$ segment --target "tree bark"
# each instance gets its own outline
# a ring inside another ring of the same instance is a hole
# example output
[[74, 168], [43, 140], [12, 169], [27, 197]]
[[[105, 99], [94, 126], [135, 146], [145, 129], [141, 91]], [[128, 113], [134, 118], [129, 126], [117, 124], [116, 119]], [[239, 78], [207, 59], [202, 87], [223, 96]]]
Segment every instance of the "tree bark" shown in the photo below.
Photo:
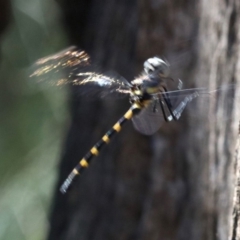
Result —
[[[61, 0], [60, 3], [65, 14], [65, 23], [73, 43], [77, 43], [89, 52], [97, 63], [107, 69], [117, 70], [120, 74], [130, 79], [142, 69], [142, 63], [150, 56], [163, 55], [170, 59], [176, 59], [177, 66], [171, 75], [182, 78], [186, 87], [206, 87], [215, 88], [223, 84], [233, 84], [232, 92], [222, 91], [213, 98], [200, 98], [192, 104], [195, 111], [191, 114], [191, 106], [179, 122], [164, 124], [159, 132], [151, 137], [145, 137], [134, 131], [130, 124], [103, 150], [67, 195], [61, 196], [58, 192], [59, 186], [78, 161], [89, 149], [128, 108], [127, 102], [110, 100], [88, 102], [77, 96], [77, 90], [72, 89], [71, 110], [72, 121], [64, 147], [58, 182], [52, 208], [49, 239], [140, 239], [144, 240], [173, 239], [223, 239], [239, 239], [238, 219], [239, 205], [238, 184], [239, 162], [234, 149], [239, 147], [237, 143], [237, 120], [239, 120], [239, 112], [237, 98], [240, 94], [235, 84], [239, 83], [240, 69], [239, 30], [240, 22], [239, 17], [240, 9], [238, 0], [223, 1], [219, 0], [179, 1], [103, 1], [76, 1], [72, 2]], [[234, 99], [229, 94], [235, 95]]]

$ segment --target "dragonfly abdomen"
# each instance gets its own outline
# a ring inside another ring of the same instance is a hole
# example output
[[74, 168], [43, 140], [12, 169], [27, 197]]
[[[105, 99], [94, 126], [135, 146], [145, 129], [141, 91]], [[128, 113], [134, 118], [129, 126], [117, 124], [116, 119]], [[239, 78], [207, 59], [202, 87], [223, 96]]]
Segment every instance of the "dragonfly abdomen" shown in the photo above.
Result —
[[123, 117], [121, 117], [115, 125], [95, 144], [85, 156], [81, 159], [77, 165], [72, 171], [62, 185], [60, 189], [61, 193], [66, 193], [67, 190], [72, 183], [76, 176], [83, 172], [89, 165], [90, 162], [92, 158], [98, 155], [102, 147], [108, 143], [109, 143], [112, 136], [121, 131], [123, 124], [129, 120], [136, 114], [141, 110], [142, 106], [138, 103], [134, 103], [129, 110], [125, 113]]

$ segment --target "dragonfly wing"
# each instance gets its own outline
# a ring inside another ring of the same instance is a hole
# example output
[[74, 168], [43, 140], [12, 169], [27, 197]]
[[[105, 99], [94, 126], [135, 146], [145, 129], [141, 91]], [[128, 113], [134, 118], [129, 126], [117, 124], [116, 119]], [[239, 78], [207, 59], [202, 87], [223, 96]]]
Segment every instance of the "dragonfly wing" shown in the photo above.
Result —
[[57, 53], [40, 59], [36, 61], [34, 65], [30, 68], [30, 77], [37, 77], [39, 82], [44, 81], [53, 81], [52, 84], [61, 84], [61, 81], [58, 82], [59, 78], [66, 69], [67, 71], [70, 76], [79, 69], [90, 65], [90, 59], [89, 55], [85, 52], [81, 50], [79, 50], [74, 46], [72, 46], [62, 51]]
[[[164, 121], [165, 121], [162, 110], [158, 101], [159, 100], [154, 100], [137, 115], [132, 118], [135, 129], [142, 133], [146, 135], [151, 135], [155, 133], [161, 126]], [[180, 91], [180, 90], [172, 92], [167, 92], [167, 97], [169, 100], [171, 104], [171, 108], [174, 116], [178, 119], [180, 118], [182, 113], [188, 104], [194, 99], [199, 96], [199, 92], [194, 89], [190, 89], [192, 90]], [[172, 121], [173, 117], [170, 113], [165, 106], [166, 111], [167, 115], [168, 121]]]
[[[239, 96], [235, 95], [234, 93], [236, 89], [236, 84], [225, 84], [215, 89], [203, 88], [180, 89], [178, 90], [169, 91], [165, 93], [170, 102], [172, 107], [173, 113], [178, 120], [186, 107], [188, 112], [188, 113], [193, 119], [200, 115], [209, 115], [209, 106], [211, 101], [215, 102], [217, 108], [221, 103], [223, 108], [227, 108], [225, 105], [233, 103], [234, 98], [239, 100]], [[218, 104], [217, 101], [221, 96], [225, 96], [225, 100]], [[229, 119], [229, 116], [223, 116], [221, 120], [222, 121]], [[157, 94], [152, 94], [153, 98], [156, 98], [160, 93], [155, 93]], [[169, 115], [168, 119], [170, 122], [173, 118]], [[193, 100], [197, 98], [197, 102]]]
[[145, 135], [151, 135], [155, 133], [160, 127], [164, 120], [163, 114], [161, 109], [159, 103], [153, 101], [152, 103], [151, 103], [138, 114], [134, 116], [132, 120], [134, 125], [135, 129]]
[[[212, 107], [212, 111], [217, 111], [217, 108], [221, 106], [224, 109], [230, 109], [234, 99], [239, 99], [239, 97], [234, 94], [236, 86], [235, 84], [225, 84], [215, 89], [201, 88], [197, 88], [187, 89], [176, 92], [169, 92], [170, 99], [177, 112], [179, 113], [178, 119], [185, 108], [187, 106], [188, 115], [193, 119], [198, 117], [198, 115], [203, 115], [212, 118], [212, 115], [217, 116], [217, 112], [211, 112], [210, 115], [209, 109], [210, 105], [216, 107]], [[228, 115], [221, 116], [221, 121], [224, 121], [230, 118]], [[196, 97], [198, 101], [193, 101]], [[218, 114], [218, 118], [220, 117]]]
[[70, 84], [79, 88], [79, 94], [87, 96], [96, 96], [105, 97], [107, 96], [124, 97], [130, 94], [131, 89], [131, 85], [122, 77], [117, 78], [113, 75], [108, 75], [99, 73], [92, 71], [84, 71], [76, 74], [75, 79], [71, 80]]
[[33, 78], [37, 80], [37, 82], [45, 82], [49, 85], [56, 86], [61, 86], [69, 84], [74, 86], [78, 86], [77, 90], [80, 95], [94, 96], [98, 95], [104, 97], [113, 93], [119, 93], [116, 96], [129, 94], [129, 90], [131, 85], [127, 80], [114, 74], [103, 74], [97, 71], [95, 66], [91, 65], [89, 55], [85, 52], [73, 46], [51, 56], [40, 59], [34, 64], [30, 70], [30, 78]]
[[[193, 91], [191, 94], [184, 96], [183, 95], [181, 99], [180, 97], [175, 101], [171, 101], [171, 95], [170, 97], [170, 101], [173, 107], [173, 114], [176, 118], [178, 120], [181, 116], [183, 112], [186, 107], [191, 101], [199, 96], [199, 93], [197, 91]], [[173, 116], [170, 115], [168, 118], [169, 121], [171, 121], [173, 120]]]

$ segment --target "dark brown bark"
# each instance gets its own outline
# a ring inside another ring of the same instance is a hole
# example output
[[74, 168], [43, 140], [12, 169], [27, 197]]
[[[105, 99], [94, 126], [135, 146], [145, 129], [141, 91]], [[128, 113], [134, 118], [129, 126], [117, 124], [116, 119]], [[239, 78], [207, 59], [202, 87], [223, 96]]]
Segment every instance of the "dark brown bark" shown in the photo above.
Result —
[[[238, 161], [234, 160], [237, 134], [237, 101], [228, 101], [230, 92], [223, 92], [214, 98], [209, 98], [209, 102], [198, 101], [192, 105], [197, 111], [196, 116], [185, 114], [178, 123], [164, 124], [160, 131], [152, 137], [145, 137], [134, 131], [130, 124], [105, 148], [67, 195], [61, 196], [57, 189], [53, 204], [49, 239], [140, 239], [144, 240], [173, 239], [220, 239], [225, 240], [233, 235], [231, 239], [237, 239], [237, 204], [235, 204], [235, 217], [232, 218], [235, 175], [238, 171]], [[224, 1], [219, 0], [205, 1], [107, 1], [61, 1], [65, 15], [65, 22], [73, 42], [77, 43], [91, 53], [96, 62], [107, 69], [113, 69], [130, 79], [136, 74], [135, 69], [141, 70], [142, 62], [151, 55], [163, 55], [170, 59], [177, 59], [178, 67], [174, 69], [173, 76], [180, 77], [184, 80], [185, 86], [195, 86], [216, 87], [222, 84], [237, 83], [239, 79], [239, 26], [239, 16], [240, 12], [238, 0]], [[77, 97], [77, 91], [73, 90], [71, 104], [72, 121], [64, 148], [58, 187], [77, 162], [85, 153], [128, 108], [127, 101], [96, 101], [88, 102]], [[233, 88], [232, 94], [240, 96], [238, 91]], [[225, 114], [230, 116], [226, 121]], [[238, 196], [235, 193], [235, 203]]]

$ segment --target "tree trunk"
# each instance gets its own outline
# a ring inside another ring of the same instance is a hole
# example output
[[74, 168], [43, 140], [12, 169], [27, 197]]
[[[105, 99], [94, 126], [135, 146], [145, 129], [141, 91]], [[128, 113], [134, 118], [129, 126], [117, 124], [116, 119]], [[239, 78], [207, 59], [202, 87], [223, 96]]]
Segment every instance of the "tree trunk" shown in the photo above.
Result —
[[[58, 192], [59, 186], [78, 161], [89, 149], [118, 119], [128, 108], [127, 101], [98, 100], [89, 102], [77, 96], [77, 91], [72, 88], [71, 111], [72, 120], [64, 148], [58, 182], [52, 208], [49, 239], [122, 239], [140, 239], [144, 240], [173, 239], [240, 239], [237, 234], [239, 199], [234, 184], [239, 171], [239, 160], [235, 155], [238, 116], [237, 98], [231, 98], [230, 93], [240, 97], [239, 89], [233, 85], [232, 92], [222, 91], [213, 98], [201, 98], [193, 103], [194, 114], [186, 112], [179, 122], [164, 124], [159, 132], [151, 137], [145, 137], [134, 131], [130, 124], [107, 146], [78, 180], [67, 194], [63, 196]], [[107, 69], [114, 69], [129, 80], [142, 69], [142, 62], [152, 55], [163, 55], [170, 59], [176, 59], [177, 66], [171, 74], [175, 77], [182, 77], [186, 87], [206, 87], [215, 88], [223, 84], [237, 84], [240, 75], [239, 20], [240, 9], [238, 0], [223, 1], [219, 0], [179, 1], [100, 1], [70, 1], [59, 0], [65, 15], [65, 23], [73, 43], [77, 44], [86, 49], [97, 63]], [[235, 211], [232, 217], [233, 201]]]
[[[143, 229], [145, 239], [149, 239], [149, 233], [153, 234], [151, 239], [227, 239], [231, 231], [232, 195], [234, 184], [234, 160], [237, 131], [236, 124], [239, 117], [235, 116], [235, 120], [231, 117], [225, 121], [221, 121], [226, 114], [232, 116], [240, 111], [237, 108], [237, 100], [228, 102], [229, 97], [226, 91], [207, 102], [200, 99], [196, 105], [198, 118], [189, 116], [188, 125], [184, 124], [179, 135], [175, 134], [167, 140], [161, 136], [158, 147], [165, 150], [156, 153], [156, 161], [151, 175], [153, 179], [153, 189], [149, 197], [149, 202]], [[192, 79], [191, 83], [184, 81], [187, 85], [199, 87], [205, 86], [215, 88], [222, 84], [237, 83], [239, 74], [239, 1], [230, 1], [226, 3], [222, 1], [201, 1], [197, 2], [189, 1], [184, 1], [174, 6], [170, 3], [160, 4], [149, 12], [144, 10], [149, 9], [148, 1], [144, 1], [142, 7], [145, 17], [143, 22], [145, 26], [141, 32], [141, 38], [139, 51], [145, 59], [146, 53], [141, 51], [144, 45], [150, 46], [149, 52], [156, 51], [157, 41], [164, 35], [171, 39], [170, 44], [165, 38], [159, 49], [165, 49], [170, 56], [174, 54], [172, 47], [177, 45], [177, 49], [181, 49], [181, 39], [196, 34], [198, 37], [187, 56], [187, 61], [182, 62], [180, 74], [186, 79]], [[159, 159], [165, 159], [166, 163], [160, 166]], [[163, 177], [164, 173], [169, 176], [169, 172], [173, 173], [170, 177]], [[206, 115], [206, 106], [210, 114]], [[239, 96], [239, 90], [234, 93]], [[148, 32], [151, 28], [152, 36]], [[161, 15], [161, 20], [156, 16]], [[155, 23], [152, 19], [158, 19]], [[160, 198], [162, 204], [158, 204]], [[160, 21], [163, 26], [159, 27]], [[169, 153], [170, 148], [174, 149]]]

